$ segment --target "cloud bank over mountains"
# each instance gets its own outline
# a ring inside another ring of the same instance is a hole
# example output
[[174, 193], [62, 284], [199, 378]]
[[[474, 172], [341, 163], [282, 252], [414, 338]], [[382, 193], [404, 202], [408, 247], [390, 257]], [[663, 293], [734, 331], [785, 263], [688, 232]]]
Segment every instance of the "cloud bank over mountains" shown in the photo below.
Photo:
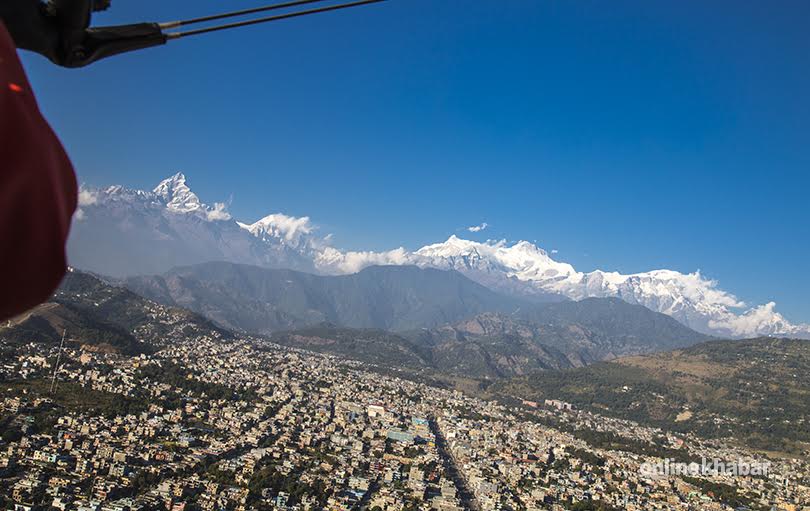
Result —
[[[177, 174], [161, 182], [153, 191], [132, 190], [117, 185], [100, 189], [83, 187], [80, 193], [80, 203], [68, 248], [71, 264], [79, 268], [117, 277], [162, 273], [174, 267], [219, 260], [276, 268], [286, 268], [324, 274], [349, 274], [373, 265], [411, 265], [458, 271], [473, 280], [502, 293], [545, 300], [597, 297], [616, 297], [669, 315], [696, 330], [720, 336], [747, 337], [758, 335], [781, 335], [810, 338], [810, 325], [793, 325], [776, 311], [776, 303], [749, 306], [711, 280], [696, 272], [687, 274], [665, 269], [632, 274], [602, 271], [580, 272], [568, 263], [556, 261], [546, 251], [527, 241], [512, 243], [501, 241], [476, 242], [452, 236], [445, 241], [411, 251], [401, 247], [382, 252], [340, 250], [332, 245], [330, 237], [322, 235], [309, 217], [293, 217], [279, 213], [269, 215], [253, 223], [239, 222], [232, 218], [225, 203], [205, 204], [190, 189], [183, 174]], [[484, 231], [487, 223], [467, 228], [471, 232]]]

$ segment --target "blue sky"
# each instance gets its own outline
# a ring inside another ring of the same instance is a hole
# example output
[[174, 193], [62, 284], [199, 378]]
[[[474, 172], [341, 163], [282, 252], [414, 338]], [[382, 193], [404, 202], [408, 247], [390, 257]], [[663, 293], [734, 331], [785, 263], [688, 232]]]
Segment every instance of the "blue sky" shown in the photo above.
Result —
[[[580, 270], [600, 269], [633, 272], [665, 267], [687, 272], [699, 269], [751, 304], [774, 300], [791, 321], [810, 321], [810, 209], [807, 204], [810, 167], [810, 3], [804, 1], [758, 2], [562, 2], [539, 0], [391, 0], [383, 4], [173, 42], [169, 46], [112, 59], [83, 70], [60, 70], [31, 55], [24, 58], [43, 110], [66, 145], [82, 181], [95, 185], [116, 184], [149, 188], [174, 171], [185, 171], [194, 190], [207, 202], [234, 200], [230, 211], [241, 220], [254, 220], [273, 212], [310, 216], [345, 249], [416, 248], [485, 221], [492, 227], [471, 237], [534, 240]], [[170, 20], [223, 11], [225, 3], [206, 0], [113, 2], [113, 10], [96, 17], [99, 24]], [[227, 2], [227, 9], [263, 5], [263, 1]]]

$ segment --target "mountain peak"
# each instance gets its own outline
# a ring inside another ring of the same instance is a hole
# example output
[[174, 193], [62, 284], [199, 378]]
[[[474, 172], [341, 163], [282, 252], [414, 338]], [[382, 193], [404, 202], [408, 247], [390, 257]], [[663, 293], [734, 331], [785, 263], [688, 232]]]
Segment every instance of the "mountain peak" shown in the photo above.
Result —
[[187, 188], [186, 181], [186, 177], [181, 171], [163, 180], [153, 189], [154, 193], [164, 196], [171, 191], [183, 187]]
[[481, 242], [465, 240], [453, 235], [445, 242], [424, 247], [416, 252], [419, 256], [427, 258], [430, 264], [440, 267], [449, 267], [459, 270], [463, 269], [489, 272], [504, 273], [511, 278], [516, 278], [522, 281], [532, 281], [563, 278], [579, 275], [570, 264], [556, 262], [550, 258], [546, 251], [527, 241], [520, 241], [510, 246], [505, 240]]
[[548, 252], [533, 243], [524, 240], [520, 240], [514, 244], [512, 248], [519, 251], [535, 254], [544, 257], [549, 257]]
[[179, 172], [174, 175], [160, 182], [153, 191], [157, 195], [165, 201], [169, 209], [179, 212], [190, 212], [199, 210], [202, 206], [198, 196], [192, 192], [186, 183], [186, 177], [183, 173]]
[[266, 216], [252, 224], [248, 224], [238, 223], [241, 227], [260, 239], [275, 238], [295, 246], [305, 244], [310, 241], [315, 228], [309, 217], [294, 217], [278, 213], [274, 213]]
[[467, 255], [477, 252], [477, 247], [483, 245], [479, 243], [460, 238], [453, 234], [444, 242], [425, 246], [417, 252], [423, 255], [436, 255], [448, 257]]

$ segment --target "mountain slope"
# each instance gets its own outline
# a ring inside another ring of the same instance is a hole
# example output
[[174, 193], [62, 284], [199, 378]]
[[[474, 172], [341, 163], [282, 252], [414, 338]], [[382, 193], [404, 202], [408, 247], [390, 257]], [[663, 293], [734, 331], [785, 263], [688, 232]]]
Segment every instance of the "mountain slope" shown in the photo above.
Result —
[[[397, 368], [431, 369], [440, 372], [469, 378], [492, 379], [528, 374], [534, 371], [566, 369], [630, 354], [650, 353], [671, 347], [693, 345], [707, 337], [690, 330], [669, 317], [614, 299], [590, 299], [582, 303], [536, 305], [530, 315], [547, 319], [547, 323], [537, 323], [519, 318], [520, 310], [514, 314], [482, 313], [454, 324], [397, 333], [366, 329], [362, 330], [326, 325], [275, 334], [272, 339], [281, 344], [346, 356], [374, 364]], [[675, 329], [660, 328], [660, 323]]]
[[617, 298], [589, 298], [581, 300], [547, 304], [522, 311], [521, 316], [533, 323], [558, 327], [579, 326], [594, 334], [592, 341], [596, 345], [588, 348], [593, 356], [603, 359], [632, 354], [640, 354], [666, 350], [693, 345], [710, 339], [708, 335], [701, 334], [685, 326], [669, 316], [655, 312], [643, 306], [631, 304]]
[[69, 271], [59, 289], [50, 300], [25, 314], [0, 326], [0, 339], [12, 343], [39, 342], [58, 343], [64, 330], [67, 342], [81, 344], [98, 349], [129, 354], [148, 352], [177, 338], [192, 336], [207, 336], [227, 339], [230, 334], [218, 328], [208, 320], [185, 310], [158, 305], [122, 288], [111, 286], [90, 275], [76, 271]]
[[[650, 353], [688, 346], [710, 339], [686, 327], [669, 317], [617, 299], [587, 299], [580, 302], [568, 302], [536, 305], [524, 308], [511, 315], [486, 313], [451, 326], [409, 333], [408, 337], [430, 345], [439, 345], [453, 341], [492, 346], [508, 346], [509, 350], [531, 360], [536, 356], [550, 368], [585, 365], [622, 356]], [[544, 366], [532, 367], [532, 363], [523, 363], [504, 373], [519, 374]], [[561, 362], [547, 359], [549, 349], [563, 355], [567, 361]], [[534, 353], [538, 346], [544, 353]]]
[[436, 326], [461, 320], [481, 312], [494, 311], [512, 312], [524, 305], [521, 301], [500, 295], [454, 272], [403, 266], [368, 268], [356, 274], [341, 276], [321, 276], [287, 270], [275, 270], [231, 263], [219, 262], [178, 268], [162, 276], [129, 278], [126, 282], [127, 287], [140, 294], [161, 303], [181, 306], [200, 313], [228, 328], [264, 334], [277, 331], [304, 327], [326, 322], [348, 327], [399, 330]]
[[306, 350], [333, 354], [387, 367], [418, 369], [430, 367], [431, 363], [429, 351], [396, 334], [376, 329], [356, 329], [340, 327], [326, 323], [303, 329], [276, 333], [270, 337], [273, 342]]
[[403, 335], [372, 329], [352, 329], [323, 324], [316, 327], [274, 334], [270, 339], [276, 343], [314, 351], [325, 352], [395, 369], [429, 370], [446, 375], [461, 376], [467, 378], [486, 379], [523, 374], [532, 370], [570, 368], [571, 364], [563, 353], [526, 339], [448, 338], [428, 342], [426, 337]]
[[767, 338], [758, 338], [741, 341], [712, 341], [681, 350], [626, 358], [562, 372], [539, 372], [494, 385], [493, 390], [498, 394], [532, 400], [561, 399], [581, 408], [677, 430], [690, 431], [706, 436], [735, 438], [758, 448], [793, 452], [810, 447], [810, 341]]

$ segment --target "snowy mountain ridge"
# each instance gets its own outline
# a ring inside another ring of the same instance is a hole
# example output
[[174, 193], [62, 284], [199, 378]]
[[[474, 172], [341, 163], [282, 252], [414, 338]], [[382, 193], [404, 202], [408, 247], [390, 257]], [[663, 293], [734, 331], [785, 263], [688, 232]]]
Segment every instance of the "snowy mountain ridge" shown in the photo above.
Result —
[[[810, 338], [810, 325], [794, 325], [778, 313], [774, 302], [751, 307], [697, 271], [687, 274], [665, 269], [629, 274], [604, 271], [580, 272], [568, 263], [557, 261], [546, 251], [525, 240], [510, 244], [505, 241], [478, 242], [451, 236], [445, 241], [410, 251], [402, 247], [383, 252], [340, 250], [332, 245], [330, 236], [321, 236], [309, 217], [293, 217], [277, 212], [252, 223], [236, 222], [223, 203], [205, 205], [189, 187], [183, 174], [177, 174], [161, 182], [151, 193], [114, 186], [101, 189], [82, 187], [70, 251], [72, 263], [78, 267], [112, 275], [130, 275], [162, 272], [176, 266], [219, 260], [279, 268], [289, 268], [326, 274], [350, 274], [372, 265], [411, 265], [458, 271], [473, 280], [502, 293], [547, 299], [554, 296], [578, 300], [590, 297], [615, 297], [670, 315], [695, 330], [716, 335], [739, 337], [762, 335], [780, 335]], [[139, 254], [139, 259], [124, 267], [117, 265], [119, 258], [122, 265], [131, 254]], [[117, 260], [108, 255], [123, 252]], [[131, 248], [128, 240], [138, 240]]]
[[334, 253], [315, 262], [321, 270], [352, 272], [371, 264], [406, 264], [456, 270], [489, 287], [526, 296], [542, 293], [553, 293], [575, 300], [593, 297], [616, 297], [671, 316], [697, 331], [721, 336], [744, 337], [758, 335], [780, 335], [810, 338], [810, 325], [793, 325], [776, 311], [774, 302], [749, 308], [733, 294], [721, 289], [716, 281], [706, 278], [698, 271], [687, 274], [665, 269], [633, 274], [623, 274], [598, 270], [587, 273], [576, 271], [572, 265], [554, 260], [546, 251], [527, 241], [520, 241], [510, 245], [504, 241], [475, 242], [451, 236], [446, 242], [426, 246], [412, 253], [401, 249], [381, 253], [359, 252]]

